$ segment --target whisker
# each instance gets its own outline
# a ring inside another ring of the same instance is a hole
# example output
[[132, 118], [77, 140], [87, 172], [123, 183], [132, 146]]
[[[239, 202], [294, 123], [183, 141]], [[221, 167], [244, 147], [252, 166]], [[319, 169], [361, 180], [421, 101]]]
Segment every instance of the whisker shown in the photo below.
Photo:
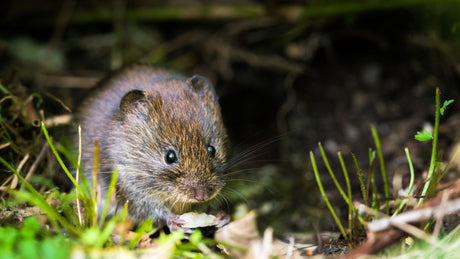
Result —
[[238, 182], [236, 181], [245, 182], [255, 183], [258, 181], [249, 179], [235, 178], [230, 179], [224, 180], [227, 182]]
[[227, 189], [226, 187], [224, 191], [223, 189], [224, 192], [227, 191], [237, 195], [238, 196], [247, 204], [248, 204], [248, 201], [241, 193], [234, 189], [229, 187], [227, 187]]
[[227, 209], [230, 209], [230, 205], [228, 199], [221, 193], [220, 193], [215, 197], [220, 200], [220, 199], [224, 201], [227, 207]]
[[222, 175], [226, 177], [229, 176], [234, 175], [239, 173], [248, 172], [253, 172], [261, 168], [248, 168], [246, 169], [242, 169], [233, 171], [229, 171], [226, 173]]

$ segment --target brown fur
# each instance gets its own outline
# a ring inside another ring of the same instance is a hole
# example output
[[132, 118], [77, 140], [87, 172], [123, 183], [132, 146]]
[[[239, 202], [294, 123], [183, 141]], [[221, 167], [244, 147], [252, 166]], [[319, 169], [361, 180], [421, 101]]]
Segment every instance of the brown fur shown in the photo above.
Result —
[[[187, 79], [178, 74], [145, 66], [133, 66], [103, 81], [89, 98], [82, 103], [78, 121], [82, 127], [83, 160], [85, 175], [90, 179], [94, 160], [94, 144], [97, 140], [100, 145], [99, 171], [102, 179], [102, 197], [105, 197], [108, 183], [114, 169], [118, 169], [117, 191], [123, 195], [117, 198], [123, 203], [129, 200], [129, 216], [136, 223], [150, 217], [163, 220], [172, 213], [181, 214], [205, 204], [219, 194], [224, 185], [221, 171], [227, 160], [227, 137], [214, 89], [204, 78], [194, 77]], [[168, 150], [176, 150], [177, 162], [169, 165], [164, 159]], [[209, 144], [215, 147], [216, 152], [213, 158], [207, 150]]]

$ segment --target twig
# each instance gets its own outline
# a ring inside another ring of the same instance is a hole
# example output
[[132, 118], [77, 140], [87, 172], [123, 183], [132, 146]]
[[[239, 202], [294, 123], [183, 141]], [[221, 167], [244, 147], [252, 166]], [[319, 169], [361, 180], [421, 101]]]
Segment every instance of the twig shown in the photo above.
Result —
[[405, 232], [420, 239], [427, 241], [427, 242], [431, 240], [432, 238], [431, 236], [426, 233], [422, 230], [412, 225], [406, 223], [400, 222], [393, 222], [392, 225]]
[[60, 115], [49, 118], [48, 118], [44, 121], [48, 128], [54, 127], [56, 126], [65, 125], [69, 124], [72, 120], [73, 116], [70, 114], [66, 114], [64, 115]]
[[[21, 161], [16, 171], [19, 173], [20, 173], [24, 165], [27, 161], [29, 158], [29, 154], [27, 153]], [[10, 188], [13, 189], [15, 189], [17, 186], [19, 180], [17, 176], [15, 175], [13, 178]]]
[[289, 240], [289, 244], [287, 249], [286, 256], [285, 258], [287, 259], [291, 259], [293, 256], [294, 247], [295, 243], [295, 238], [292, 236], [290, 236], [288, 240]]
[[252, 52], [231, 46], [223, 42], [219, 41], [210, 41], [207, 45], [208, 49], [214, 50], [221, 55], [226, 56], [228, 55], [230, 59], [244, 62], [251, 66], [264, 68], [269, 70], [282, 71], [289, 72], [294, 74], [298, 74], [304, 71], [305, 69], [304, 65], [300, 63], [290, 62], [278, 56], [269, 56], [257, 55]]
[[101, 79], [96, 77], [79, 77], [75, 76], [55, 75], [38, 74], [34, 77], [37, 84], [43, 87], [49, 87], [72, 88], [91, 88]]
[[447, 202], [449, 198], [449, 193], [445, 193], [442, 195], [441, 204], [437, 207], [439, 207], [439, 212], [437, 217], [436, 215], [436, 221], [435, 226], [433, 232], [433, 236], [437, 237], [439, 235], [442, 225], [443, 217], [448, 214], [446, 211], [448, 205]]
[[[47, 142], [46, 141], [39, 153], [34, 162], [31, 166], [28, 172], [25, 177], [25, 178], [28, 182], [32, 176], [35, 172], [37, 168], [39, 163], [43, 160], [43, 158], [46, 153], [46, 151], [49, 146]], [[24, 187], [24, 183], [22, 183], [20, 190], [24, 190], [25, 186]]]
[[460, 211], [460, 199], [454, 200], [456, 201], [446, 202], [445, 209], [441, 209], [442, 203], [438, 206], [434, 207], [430, 207], [422, 209], [405, 212], [393, 217], [380, 219], [369, 223], [368, 226], [369, 231], [374, 232], [382, 231], [391, 227], [399, 223], [409, 223], [420, 222], [429, 219], [434, 218], [438, 218], [455, 212]]
[[[428, 201], [423, 204], [423, 208], [400, 214], [391, 218], [385, 218], [368, 224], [368, 228], [375, 230], [381, 229], [384, 231], [374, 232], [368, 231], [366, 241], [348, 253], [344, 258], [355, 258], [364, 255], [377, 253], [386, 247], [394, 243], [408, 234], [417, 234], [410, 229], [402, 227], [402, 224], [413, 223], [431, 218], [432, 217], [440, 217], [460, 210], [460, 178], [448, 188], [437, 194], [437, 196]], [[447, 194], [451, 201], [444, 203], [443, 200], [443, 196]], [[440, 209], [440, 206], [445, 206], [445, 210]], [[398, 227], [393, 229], [392, 226]], [[405, 231], [401, 230], [400, 228], [404, 229]]]
[[3, 149], [11, 145], [10, 142], [8, 142], [0, 145], [0, 149]]
[[60, 104], [63, 108], [69, 112], [72, 112], [70, 108], [66, 105], [65, 105], [63, 101], [57, 97], [49, 93], [46, 93], [47, 97], [48, 96]]
[[[174, 21], [205, 20], [209, 21], [235, 19], [251, 19], [269, 16], [270, 15], [284, 19], [291, 22], [298, 22], [302, 19], [320, 17], [330, 15], [343, 15], [375, 10], [395, 8], [401, 8], [434, 3], [429, 0], [380, 0], [376, 1], [342, 2], [323, 4], [296, 5], [294, 4], [277, 6], [268, 11], [262, 4], [230, 5], [217, 5], [219, 4], [196, 6], [157, 6], [148, 8], [144, 6], [137, 8], [128, 9], [125, 14], [128, 20], [133, 21]], [[85, 10], [75, 11], [71, 19], [71, 23], [76, 24], [85, 24], [99, 22], [111, 22], [113, 14], [109, 10], [103, 9], [94, 10]], [[452, 0], [445, 0], [442, 2], [455, 2]]]

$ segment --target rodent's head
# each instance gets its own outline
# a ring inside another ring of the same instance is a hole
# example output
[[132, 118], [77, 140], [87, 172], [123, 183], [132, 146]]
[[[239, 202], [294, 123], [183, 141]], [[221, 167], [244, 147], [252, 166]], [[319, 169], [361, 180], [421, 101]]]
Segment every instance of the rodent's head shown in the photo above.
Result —
[[153, 82], [165, 85], [160, 91], [149, 91], [133, 90], [127, 93], [121, 100], [119, 110], [115, 116], [118, 127], [114, 149], [112, 156], [119, 170], [119, 183], [124, 190], [125, 195], [130, 199], [146, 195], [163, 201], [163, 205], [175, 213], [182, 213], [189, 208], [191, 204], [205, 202], [216, 196], [224, 186], [221, 170], [226, 162], [227, 158], [227, 136], [222, 120], [216, 94], [212, 85], [204, 77], [194, 76], [186, 80], [169, 79], [161, 82]]

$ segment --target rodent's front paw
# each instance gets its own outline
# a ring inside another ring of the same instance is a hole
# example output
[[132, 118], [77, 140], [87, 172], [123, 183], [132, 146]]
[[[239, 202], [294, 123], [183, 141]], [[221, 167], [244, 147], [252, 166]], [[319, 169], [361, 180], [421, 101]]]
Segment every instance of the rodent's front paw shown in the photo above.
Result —
[[229, 223], [231, 219], [230, 216], [223, 211], [221, 211], [215, 216], [216, 218], [215, 220], [217, 224], [216, 225], [217, 228], [220, 229]]
[[181, 219], [180, 215], [172, 214], [171, 214], [167, 217], [166, 222], [168, 227], [171, 232], [181, 230], [186, 234], [190, 234], [193, 232], [193, 228], [183, 227], [187, 222], [185, 220]]

